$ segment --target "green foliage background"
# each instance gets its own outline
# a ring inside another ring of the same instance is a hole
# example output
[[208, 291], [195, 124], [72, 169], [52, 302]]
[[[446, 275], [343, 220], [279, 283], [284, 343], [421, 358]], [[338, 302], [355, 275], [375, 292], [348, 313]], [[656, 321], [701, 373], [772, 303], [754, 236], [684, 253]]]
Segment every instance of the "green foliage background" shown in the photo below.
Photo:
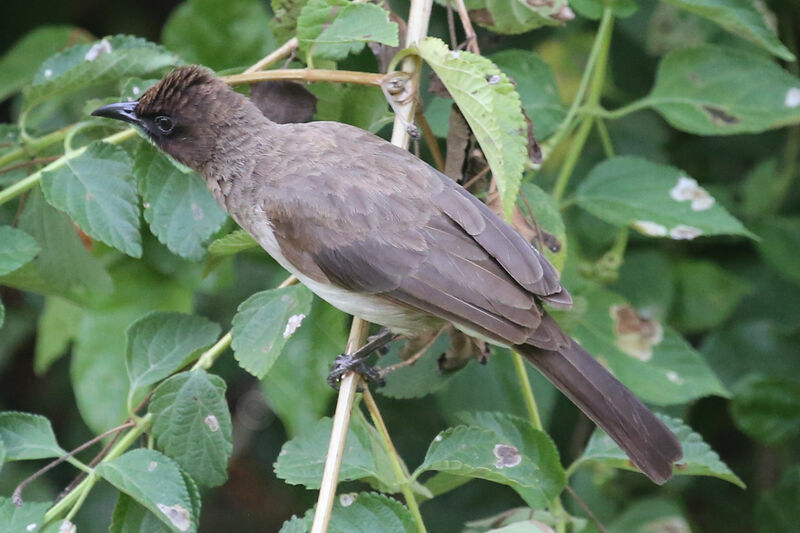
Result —
[[[434, 6], [429, 36], [416, 50], [428, 65], [422, 82], [425, 113], [444, 151], [452, 101], [425, 91], [433, 68], [465, 115], [493, 171], [508, 216], [521, 189], [539, 223], [561, 245], [548, 251], [576, 300], [575, 310], [556, 314], [563, 326], [663, 417], [685, 445], [685, 462], [666, 486], [657, 487], [629, 469], [626, 457], [533, 370], [528, 371], [545, 432], [530, 419], [510, 355], [498, 349], [486, 367], [471, 363], [459, 372], [437, 375], [434, 361], [451, 343], [442, 336], [416, 366], [396, 373], [376, 396], [400, 455], [407, 465], [428, 531], [546, 531], [529, 519], [563, 530], [598, 532], [598, 526], [563, 488], [566, 482], [609, 531], [782, 532], [796, 528], [800, 506], [800, 152], [799, 6], [794, 0], [575, 0], [568, 3], [578, 16], [564, 25], [556, 20], [565, 0], [531, 8], [527, 2], [470, 0], [483, 57], [450, 51], [445, 1]], [[302, 40], [293, 65], [377, 72], [377, 62], [366, 41], [395, 44], [396, 28], [377, 6], [331, 1], [188, 0], [184, 2], [122, 2], [112, 10], [102, 2], [13, 2], [0, 23], [0, 330], [0, 531], [22, 531], [41, 520], [58, 494], [85, 465], [72, 458], [29, 486], [19, 509], [9, 499], [16, 485], [51, 459], [120, 424], [154, 390], [148, 404], [96, 472], [102, 479], [70, 517], [82, 532], [111, 531], [305, 531], [304, 514], [313, 506], [328, 438], [334, 392], [324, 383], [328, 362], [345, 347], [349, 319], [298, 286], [275, 289], [287, 274], [243, 236], [217, 207], [197, 176], [177, 167], [132, 133], [86, 115], [99, 104], [138, 95], [173, 66], [197, 61], [225, 73], [239, 72], [297, 33]], [[403, 502], [386, 496], [401, 490], [377, 430], [360, 413], [355, 416], [343, 463], [341, 493], [360, 493], [337, 503], [332, 531], [416, 531], [415, 521]], [[315, 118], [346, 121], [386, 136], [392, 118], [380, 89], [320, 83], [310, 87], [319, 100]], [[518, 469], [497, 468], [491, 445], [511, 442], [523, 455]], [[545, 158], [541, 166], [529, 162], [522, 108], [531, 119]], [[306, 317], [292, 334], [285, 326], [300, 314]], [[405, 18], [409, 5], [398, 0], [391, 8]], [[380, 365], [396, 361], [395, 347]], [[619, 329], [623, 315], [634, 331]], [[232, 353], [223, 334], [233, 332]]]

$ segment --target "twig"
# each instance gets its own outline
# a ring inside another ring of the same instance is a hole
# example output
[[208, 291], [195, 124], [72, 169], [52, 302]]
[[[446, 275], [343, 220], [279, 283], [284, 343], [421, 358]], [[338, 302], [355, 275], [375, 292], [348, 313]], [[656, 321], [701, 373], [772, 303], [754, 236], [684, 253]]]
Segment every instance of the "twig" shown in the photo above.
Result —
[[290, 39], [280, 47], [272, 52], [244, 71], [244, 73], [251, 73], [259, 71], [280, 60], [291, 55], [298, 47], [299, 42], [297, 36]]
[[8, 166], [2, 169], [0, 169], [0, 173], [4, 173], [23, 168], [40, 164], [47, 163], [57, 160], [61, 156], [51, 156], [47, 157], [44, 157], [32, 159], [31, 160]]
[[415, 114], [415, 120], [419, 125], [426, 143], [430, 151], [437, 169], [442, 172], [444, 172], [445, 166], [445, 161], [440, 149], [435, 135], [420, 106], [417, 106]]
[[[94, 468], [109, 452], [122, 434], [117, 431], [111, 439], [92, 460], [88, 465], [90, 468]], [[86, 477], [88, 473], [82, 472], [66, 487], [65, 487], [57, 497], [56, 502], [60, 501], [75, 489]]]
[[237, 85], [278, 80], [296, 80], [312, 82], [323, 82], [350, 83], [376, 86], [380, 86], [387, 74], [370, 73], [355, 71], [332, 70], [322, 69], [277, 69], [274, 70], [236, 74], [222, 77], [221, 79], [231, 85]]
[[477, 37], [468, 14], [465, 4], [463, 0], [454, 0], [456, 4], [460, 20], [464, 29], [467, 46], [467, 48], [471, 53], [480, 54], [479, 47], [477, 41]]
[[[345, 445], [354, 400], [360, 376], [352, 371], [345, 374], [341, 381], [333, 425], [316, 508], [311, 533], [326, 533], [329, 524], [335, 497], [342, 457]], [[354, 316], [347, 345], [347, 354], [353, 354], [364, 343], [370, 324]]]
[[450, 46], [453, 50], [458, 46], [457, 39], [455, 28], [454, 17], [452, 5], [451, 0], [447, 0], [446, 5], [447, 20], [449, 33], [450, 42]]
[[591, 510], [588, 506], [569, 485], [566, 485], [565, 488], [568, 493], [575, 499], [578, 504], [590, 518], [595, 524], [601, 533], [608, 533], [607, 529], [604, 526], [597, 517]]

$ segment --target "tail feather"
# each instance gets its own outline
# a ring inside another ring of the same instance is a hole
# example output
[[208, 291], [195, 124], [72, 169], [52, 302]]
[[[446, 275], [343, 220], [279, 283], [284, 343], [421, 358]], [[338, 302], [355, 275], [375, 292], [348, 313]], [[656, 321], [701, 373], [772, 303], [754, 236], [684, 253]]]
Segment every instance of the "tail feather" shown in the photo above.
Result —
[[570, 339], [570, 344], [556, 351], [545, 350], [529, 345], [516, 346], [517, 350], [522, 354], [560, 390], [574, 402], [581, 410], [610, 436], [628, 455], [634, 464], [655, 483], [662, 484], [672, 476], [672, 464], [682, 457], [682, 449], [676, 437], [640, 400], [593, 357], [574, 341]]

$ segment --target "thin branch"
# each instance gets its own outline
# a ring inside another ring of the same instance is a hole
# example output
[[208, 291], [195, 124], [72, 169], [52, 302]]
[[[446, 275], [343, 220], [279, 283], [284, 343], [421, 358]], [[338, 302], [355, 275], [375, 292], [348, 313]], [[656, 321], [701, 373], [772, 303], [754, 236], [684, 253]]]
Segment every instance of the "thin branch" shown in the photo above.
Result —
[[220, 79], [233, 86], [237, 85], [255, 83], [264, 81], [285, 80], [295, 80], [313, 82], [351, 83], [375, 86], [380, 86], [388, 74], [369, 73], [356, 71], [333, 70], [321, 69], [278, 69], [269, 71], [249, 72], [225, 76]]
[[[114, 434], [110, 440], [92, 460], [88, 465], [90, 468], [94, 468], [107, 455], [121, 435], [119, 432]], [[86, 477], [88, 473], [82, 472], [68, 485], [63, 489], [56, 499], [56, 503], [71, 493]]]
[[32, 159], [31, 160], [8, 166], [2, 169], [0, 169], [0, 173], [4, 173], [13, 171], [18, 169], [37, 165], [51, 162], [56, 160], [61, 156], [50, 156], [48, 157], [44, 157]]
[[443, 173], [445, 169], [445, 160], [439, 146], [435, 135], [420, 106], [418, 106], [415, 113], [415, 120], [419, 125], [426, 143], [430, 151], [437, 169]]
[[579, 505], [595, 524], [601, 533], [608, 533], [607, 529], [604, 526], [597, 517], [591, 510], [588, 506], [569, 485], [566, 485], [565, 489], [576, 501]]
[[244, 73], [251, 73], [263, 70], [266, 67], [279, 61], [284, 58], [289, 56], [295, 52], [298, 47], [299, 42], [297, 36], [290, 39], [280, 47], [272, 52], [244, 71]]
[[477, 37], [473, 27], [467, 10], [465, 5], [464, 0], [454, 0], [456, 4], [460, 20], [465, 32], [467, 50], [471, 52], [479, 55], [480, 53], [479, 47], [477, 41]]
[[453, 50], [458, 46], [457, 39], [455, 28], [454, 17], [452, 5], [451, 0], [447, 0], [446, 5], [447, 20], [449, 33], [450, 42], [450, 46]]

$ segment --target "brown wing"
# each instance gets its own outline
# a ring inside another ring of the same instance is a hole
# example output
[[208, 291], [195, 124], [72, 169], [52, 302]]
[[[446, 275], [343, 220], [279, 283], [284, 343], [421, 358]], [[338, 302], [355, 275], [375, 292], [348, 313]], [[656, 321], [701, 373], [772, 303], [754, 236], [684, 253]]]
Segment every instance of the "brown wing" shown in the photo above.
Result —
[[[356, 148], [347, 158], [337, 158], [339, 164], [323, 166], [316, 157], [293, 161], [292, 173], [281, 179], [280, 190], [267, 198], [264, 208], [273, 224], [274, 233], [284, 255], [302, 271], [351, 290], [379, 294], [393, 301], [429, 312], [503, 343], [512, 344], [529, 343], [552, 350], [567, 341], [560, 331], [541, 326], [542, 312], [536, 298], [567, 306], [572, 301], [558, 281], [558, 273], [547, 260], [517, 233], [459, 185], [406, 152], [360, 130], [339, 125], [314, 123], [293, 128], [316, 128], [317, 137], [335, 132], [338, 141]], [[329, 162], [331, 154], [318, 154]]]

